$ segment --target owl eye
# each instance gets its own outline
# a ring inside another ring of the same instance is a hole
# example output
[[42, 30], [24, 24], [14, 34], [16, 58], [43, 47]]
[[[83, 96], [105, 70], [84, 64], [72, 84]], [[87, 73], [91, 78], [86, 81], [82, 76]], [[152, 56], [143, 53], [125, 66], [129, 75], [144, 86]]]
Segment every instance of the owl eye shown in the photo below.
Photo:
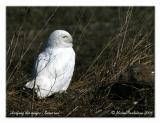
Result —
[[67, 36], [62, 36], [62, 38], [67, 38]]

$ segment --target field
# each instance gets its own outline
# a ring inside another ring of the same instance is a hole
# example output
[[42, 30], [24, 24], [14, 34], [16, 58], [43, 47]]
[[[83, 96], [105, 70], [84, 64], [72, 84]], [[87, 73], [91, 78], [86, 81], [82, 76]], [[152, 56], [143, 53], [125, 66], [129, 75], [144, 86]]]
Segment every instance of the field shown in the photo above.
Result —
[[[153, 117], [154, 115], [154, 44], [154, 7], [7, 7], [7, 19], [6, 48], [7, 64], [6, 68], [7, 74], [6, 81], [7, 105], [6, 116], [11, 117]], [[70, 85], [66, 93], [58, 93], [45, 99], [39, 99], [34, 96], [33, 92], [25, 91], [23, 89], [25, 83], [32, 79], [32, 75], [33, 63], [42, 49], [44, 41], [46, 41], [50, 33], [57, 29], [63, 29], [68, 31], [73, 36], [74, 44], [74, 48], [76, 55], [76, 62], [74, 74]]]

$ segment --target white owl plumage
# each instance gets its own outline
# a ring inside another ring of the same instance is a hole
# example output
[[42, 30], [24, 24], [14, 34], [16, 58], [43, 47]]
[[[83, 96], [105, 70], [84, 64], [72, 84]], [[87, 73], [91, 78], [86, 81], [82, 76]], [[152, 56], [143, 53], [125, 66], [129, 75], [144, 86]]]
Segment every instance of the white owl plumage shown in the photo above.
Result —
[[57, 30], [53, 32], [52, 32], [42, 53], [40, 53], [36, 61], [35, 68], [34, 66], [35, 72], [34, 79], [26, 83], [25, 87], [33, 89], [33, 87], [36, 93], [39, 98], [44, 98], [49, 96], [53, 94], [53, 93], [66, 91], [69, 85], [72, 78], [73, 73], [75, 64], [75, 53], [72, 47], [73, 46], [72, 42], [73, 44], [72, 36], [67, 32], [63, 30]]

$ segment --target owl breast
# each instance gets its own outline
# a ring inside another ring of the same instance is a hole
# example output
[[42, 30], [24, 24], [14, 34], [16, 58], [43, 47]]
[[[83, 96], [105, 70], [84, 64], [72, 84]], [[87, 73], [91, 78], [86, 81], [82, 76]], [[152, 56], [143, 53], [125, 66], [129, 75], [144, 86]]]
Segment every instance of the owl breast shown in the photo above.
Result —
[[51, 60], [48, 66], [48, 69], [47, 74], [49, 74], [50, 81], [55, 82], [50, 86], [52, 86], [52, 90], [56, 92], [58, 92], [62, 90], [66, 90], [67, 89], [69, 85], [73, 74], [75, 63], [75, 54], [73, 49], [71, 48], [65, 48], [61, 49], [59, 48], [58, 50], [54, 51], [54, 52], [51, 57]]

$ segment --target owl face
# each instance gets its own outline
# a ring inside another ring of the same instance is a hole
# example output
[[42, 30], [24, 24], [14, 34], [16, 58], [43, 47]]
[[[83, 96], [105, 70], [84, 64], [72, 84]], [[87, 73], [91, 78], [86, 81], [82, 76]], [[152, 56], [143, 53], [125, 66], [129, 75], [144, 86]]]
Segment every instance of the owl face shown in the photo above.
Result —
[[52, 32], [49, 38], [48, 42], [48, 46], [56, 48], [54, 47], [72, 47], [73, 45], [73, 40], [71, 35], [67, 32], [63, 30], [55, 30], [57, 31]]

